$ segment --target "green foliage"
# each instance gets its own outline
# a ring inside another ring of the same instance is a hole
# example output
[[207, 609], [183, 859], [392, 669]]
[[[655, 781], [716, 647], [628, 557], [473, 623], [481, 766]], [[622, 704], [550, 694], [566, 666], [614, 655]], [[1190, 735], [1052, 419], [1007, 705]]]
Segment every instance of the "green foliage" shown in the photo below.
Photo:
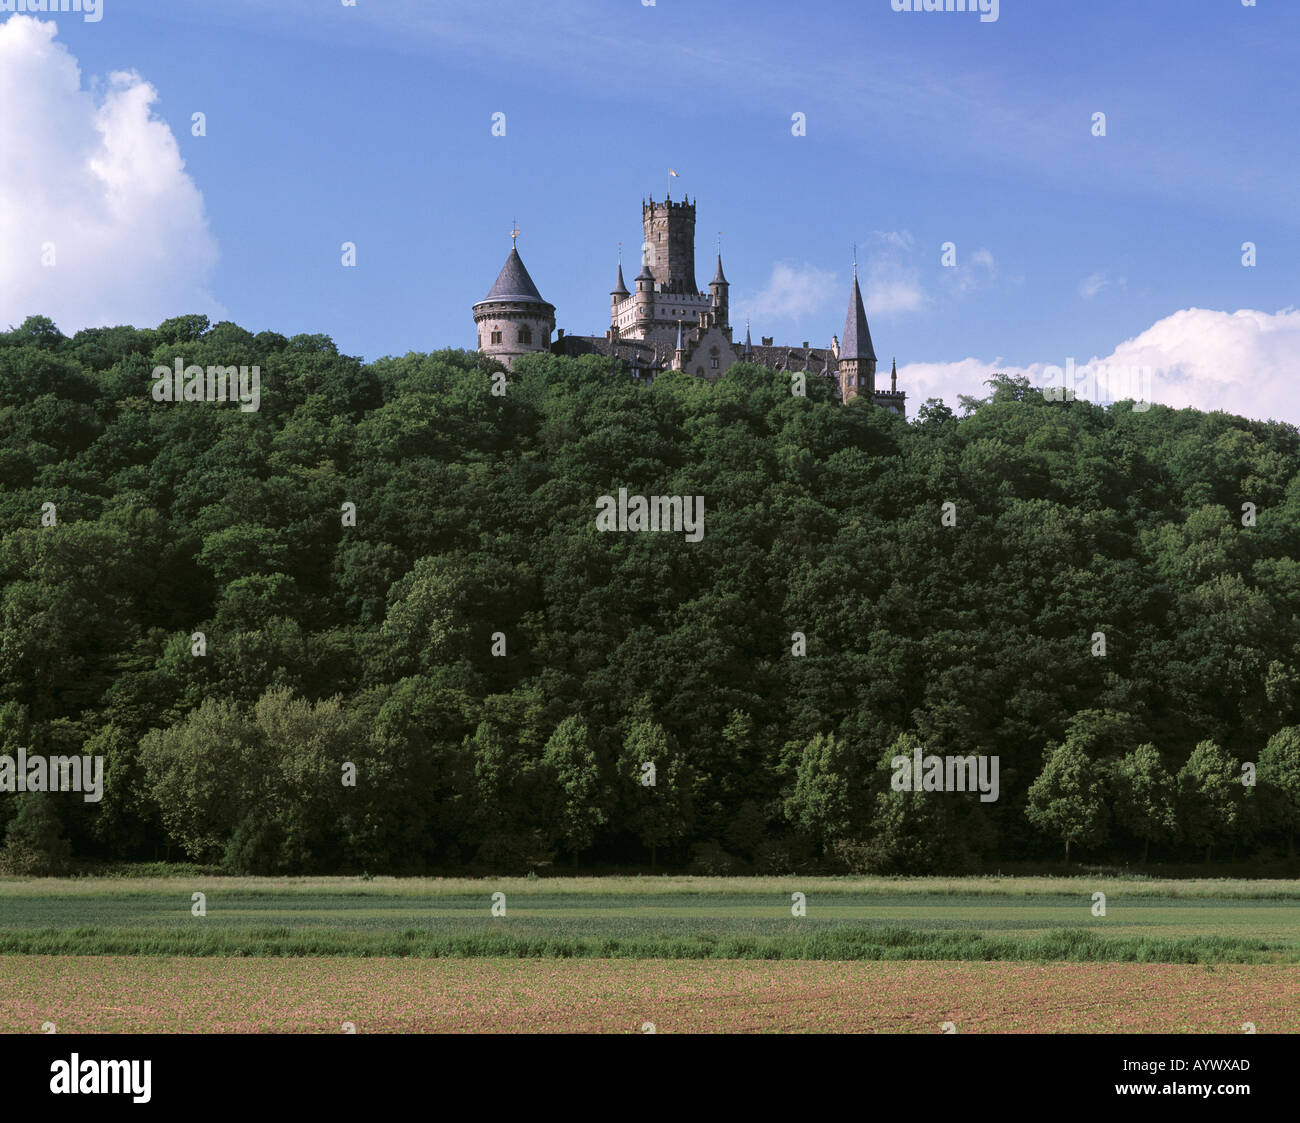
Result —
[[[77, 861], [155, 860], [185, 854], [234, 869], [527, 872], [563, 855], [598, 864], [665, 862], [789, 871], [815, 861], [911, 872], [1042, 857], [1045, 836], [1105, 856], [1179, 858], [1227, 842], [1257, 854], [1294, 841], [1293, 731], [1300, 722], [1300, 438], [1293, 426], [1197, 412], [1045, 401], [1019, 378], [995, 377], [983, 399], [923, 404], [912, 423], [861, 404], [841, 408], [818, 379], [797, 399], [784, 375], [740, 363], [714, 383], [674, 374], [637, 386], [602, 359], [530, 355], [516, 365], [506, 396], [491, 394], [493, 362], [453, 350], [359, 362], [321, 335], [284, 336], [183, 315], [151, 329], [95, 328], [68, 338], [39, 316], [0, 336], [0, 738], [7, 748], [89, 750], [106, 757], [104, 802], [58, 808]], [[988, 806], [951, 793], [895, 793], [882, 781], [881, 750], [911, 736], [933, 753], [1001, 757], [1002, 798]], [[262, 409], [152, 401], [152, 367], [183, 363], [261, 366]], [[623, 487], [637, 495], [704, 495], [705, 537], [596, 532], [594, 501]], [[1257, 799], [1226, 765], [1259, 761]], [[342, 761], [359, 765], [355, 789], [337, 783]], [[17, 816], [17, 801], [0, 799], [0, 830]], [[958, 525], [940, 525], [940, 504], [952, 502]], [[1241, 524], [1242, 503], [1256, 504], [1257, 525]], [[357, 525], [342, 525], [342, 504], [356, 504]], [[655, 762], [656, 785], [641, 784], [643, 763]]]
[[63, 837], [59, 814], [55, 806], [56, 796], [42, 792], [21, 794], [17, 813], [9, 824], [0, 853], [0, 874], [35, 877], [58, 875], [67, 872], [71, 850], [68, 840]]
[[1107, 823], [1103, 779], [1100, 770], [1075, 740], [1067, 739], [1064, 743], [1051, 745], [1045, 750], [1042, 770], [1029, 789], [1026, 813], [1031, 823], [1040, 830], [1064, 842], [1067, 862], [1072, 842], [1091, 847], [1100, 844], [1106, 836]]
[[1181, 820], [1185, 836], [1193, 845], [1205, 847], [1207, 862], [1215, 844], [1231, 837], [1238, 823], [1245, 794], [1239, 762], [1213, 741], [1205, 740], [1197, 745], [1178, 775], [1178, 792], [1182, 807]]
[[1112, 785], [1116, 823], [1143, 842], [1145, 859], [1151, 842], [1167, 842], [1176, 838], [1178, 829], [1176, 796], [1173, 778], [1165, 768], [1156, 747], [1148, 743], [1138, 747], [1118, 761], [1115, 766]]

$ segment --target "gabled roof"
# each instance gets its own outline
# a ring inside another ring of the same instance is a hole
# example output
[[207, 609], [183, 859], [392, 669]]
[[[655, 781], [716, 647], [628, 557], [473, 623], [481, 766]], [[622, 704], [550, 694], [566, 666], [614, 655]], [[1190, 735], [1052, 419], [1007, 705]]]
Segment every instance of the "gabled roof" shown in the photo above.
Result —
[[860, 360], [876, 360], [855, 268], [850, 303], [846, 318], [844, 331], [840, 346], [840, 359]]

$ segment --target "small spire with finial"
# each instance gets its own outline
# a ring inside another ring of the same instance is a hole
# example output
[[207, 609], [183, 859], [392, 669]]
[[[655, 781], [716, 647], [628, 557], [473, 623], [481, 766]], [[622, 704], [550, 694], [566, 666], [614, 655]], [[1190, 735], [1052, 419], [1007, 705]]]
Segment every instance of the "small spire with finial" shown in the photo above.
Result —
[[512, 228], [511, 232], [512, 242], [512, 248], [516, 248], [517, 238], [521, 232], [517, 224], [517, 219], [512, 220]]
[[852, 254], [853, 260], [853, 268], [854, 276], [856, 279], [857, 273], [856, 240], [853, 244], [853, 250]]

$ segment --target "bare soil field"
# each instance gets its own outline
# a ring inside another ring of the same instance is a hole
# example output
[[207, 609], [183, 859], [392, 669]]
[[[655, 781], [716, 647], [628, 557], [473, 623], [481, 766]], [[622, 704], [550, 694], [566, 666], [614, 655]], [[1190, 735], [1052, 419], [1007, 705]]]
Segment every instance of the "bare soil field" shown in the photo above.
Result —
[[60, 955], [0, 957], [0, 1032], [37, 1032], [48, 1021], [57, 1032], [274, 1033], [340, 1033], [348, 1022], [360, 1033], [513, 1032], [651, 1032], [731, 1032], [940, 1033], [949, 1021], [958, 1033], [1158, 1032], [1239, 1033], [1248, 1022], [1260, 1033], [1300, 1032], [1300, 971], [1295, 966], [1264, 964], [1195, 965], [1078, 963], [600, 960], [261, 958], [213, 959]]

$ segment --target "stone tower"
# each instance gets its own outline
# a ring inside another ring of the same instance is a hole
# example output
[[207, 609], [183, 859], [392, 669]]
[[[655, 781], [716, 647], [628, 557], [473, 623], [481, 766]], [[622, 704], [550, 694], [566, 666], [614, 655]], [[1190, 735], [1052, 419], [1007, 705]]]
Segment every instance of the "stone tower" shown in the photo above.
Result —
[[724, 329], [729, 328], [729, 285], [723, 272], [720, 251], [717, 260], [715, 275], [709, 286], [715, 320], [717, 326]]
[[549, 351], [555, 324], [555, 307], [543, 299], [524, 266], [514, 244], [491, 290], [483, 300], [473, 305], [473, 312], [478, 334], [478, 351], [498, 359], [509, 369], [520, 354]]
[[643, 232], [644, 240], [643, 259], [651, 268], [658, 292], [697, 294], [694, 270], [694, 236], [696, 213], [695, 204], [685, 201], [675, 204], [667, 197], [663, 203], [643, 202]]
[[838, 372], [842, 403], [846, 404], [860, 394], [875, 403], [875, 379], [877, 360], [873, 347], [857, 276], [857, 267], [855, 261], [851, 295], [838, 357]]
[[618, 268], [616, 284], [611, 293], [611, 317], [612, 331], [616, 332], [619, 330], [618, 313], [619, 305], [631, 295], [626, 287], [622, 270], [620, 257]]

